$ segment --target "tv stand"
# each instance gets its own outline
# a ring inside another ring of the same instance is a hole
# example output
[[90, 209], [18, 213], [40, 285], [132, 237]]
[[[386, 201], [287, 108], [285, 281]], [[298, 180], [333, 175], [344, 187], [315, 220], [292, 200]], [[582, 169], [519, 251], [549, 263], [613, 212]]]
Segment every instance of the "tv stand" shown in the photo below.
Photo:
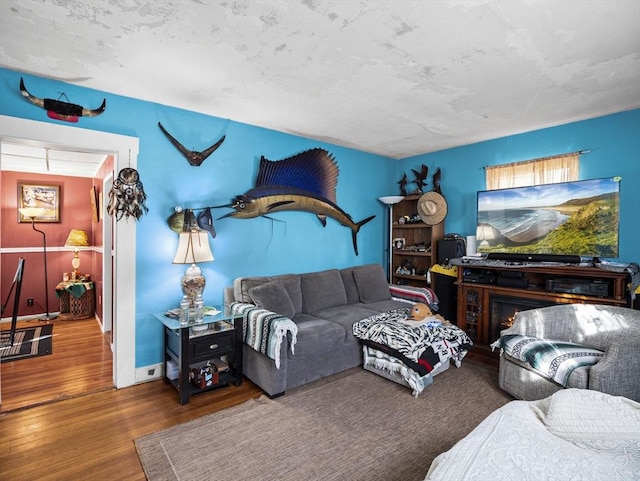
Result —
[[457, 258], [453, 264], [458, 266], [457, 287], [458, 285], [458, 309], [457, 316], [458, 326], [467, 332], [476, 345], [487, 346], [498, 338], [500, 330], [507, 328], [517, 311], [565, 303], [581, 303], [614, 305], [631, 307], [631, 302], [627, 290], [627, 284], [630, 277], [629, 273], [614, 271], [588, 265], [525, 264], [499, 262], [489, 260], [485, 262], [475, 260], [467, 263]]

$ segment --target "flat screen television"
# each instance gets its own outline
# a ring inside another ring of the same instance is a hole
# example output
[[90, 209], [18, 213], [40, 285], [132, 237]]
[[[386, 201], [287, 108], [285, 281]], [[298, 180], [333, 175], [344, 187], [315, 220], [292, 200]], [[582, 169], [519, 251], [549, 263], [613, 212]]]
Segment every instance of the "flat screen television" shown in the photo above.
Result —
[[620, 177], [606, 178], [477, 192], [477, 229], [476, 233], [478, 252], [492, 255], [503, 254], [532, 254], [618, 258]]

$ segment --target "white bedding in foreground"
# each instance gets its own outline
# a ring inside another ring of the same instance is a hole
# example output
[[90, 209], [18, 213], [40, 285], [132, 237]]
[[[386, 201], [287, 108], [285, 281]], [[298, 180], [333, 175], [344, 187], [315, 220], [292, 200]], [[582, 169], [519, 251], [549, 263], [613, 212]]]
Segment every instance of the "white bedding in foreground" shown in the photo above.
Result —
[[512, 401], [488, 416], [480, 425], [448, 451], [438, 456], [431, 466], [424, 481], [521, 480], [612, 481], [617, 480], [640, 481], [640, 404], [623, 397], [617, 397], [595, 391], [566, 388], [541, 401]]

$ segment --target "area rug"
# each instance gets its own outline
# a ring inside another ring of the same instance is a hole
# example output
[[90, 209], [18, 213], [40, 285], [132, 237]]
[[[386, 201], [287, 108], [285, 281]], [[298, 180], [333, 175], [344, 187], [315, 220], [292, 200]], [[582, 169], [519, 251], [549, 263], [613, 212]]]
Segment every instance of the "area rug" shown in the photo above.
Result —
[[288, 393], [273, 400], [264, 396], [225, 410], [135, 440], [139, 457], [149, 481], [229, 481], [254, 479], [288, 481], [311, 480], [411, 481], [424, 479], [432, 460], [439, 454], [447, 450], [479, 424], [490, 413], [513, 399], [497, 387], [497, 368], [466, 360], [459, 369], [453, 367], [434, 378], [434, 383], [415, 399], [410, 390], [358, 367]]
[[10, 340], [10, 331], [0, 331], [0, 358], [2, 363], [25, 359], [40, 356], [52, 354], [52, 338], [53, 324], [46, 324], [41, 326], [16, 329], [13, 346], [9, 346]]

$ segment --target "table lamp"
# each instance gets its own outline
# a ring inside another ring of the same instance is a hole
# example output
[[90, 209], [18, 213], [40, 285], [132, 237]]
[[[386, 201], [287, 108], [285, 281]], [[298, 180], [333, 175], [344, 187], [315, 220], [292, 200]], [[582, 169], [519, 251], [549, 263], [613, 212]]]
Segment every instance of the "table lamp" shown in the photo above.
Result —
[[198, 295], [202, 295], [206, 284], [206, 280], [200, 268], [196, 265], [197, 263], [213, 261], [214, 259], [208, 240], [208, 232], [197, 229], [190, 220], [194, 217], [188, 208], [185, 212], [185, 219], [183, 230], [180, 234], [178, 248], [173, 263], [176, 264], [190, 264], [181, 280], [182, 293], [188, 297], [190, 304], [190, 308], [195, 308], [195, 300]]
[[72, 229], [69, 234], [64, 245], [66, 247], [74, 247], [74, 256], [72, 260], [72, 266], [74, 270], [72, 278], [73, 280], [78, 279], [79, 275], [80, 260], [79, 255], [79, 247], [85, 247], [89, 246], [87, 233], [85, 231], [77, 229]]
[[478, 224], [476, 232], [476, 239], [482, 242], [478, 245], [483, 248], [487, 248], [490, 246], [490, 242], [496, 238], [495, 229], [491, 225], [487, 224]]

